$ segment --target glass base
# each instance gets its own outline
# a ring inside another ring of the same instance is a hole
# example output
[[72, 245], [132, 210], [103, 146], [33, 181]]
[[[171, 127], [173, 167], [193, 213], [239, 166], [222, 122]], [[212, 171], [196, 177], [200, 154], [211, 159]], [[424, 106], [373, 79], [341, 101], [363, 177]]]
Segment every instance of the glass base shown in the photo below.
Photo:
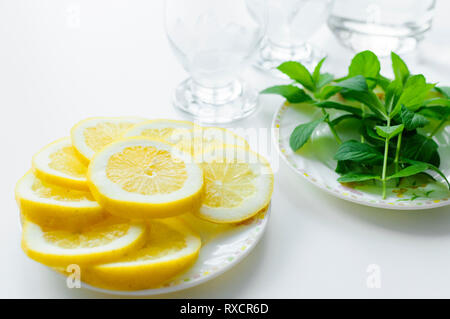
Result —
[[296, 61], [301, 63], [310, 70], [313, 70], [314, 68], [321, 59], [326, 56], [324, 51], [308, 43], [299, 46], [291, 47], [281, 47], [273, 44], [268, 41], [266, 41], [260, 49], [259, 55], [255, 65], [259, 68], [277, 77], [284, 78], [288, 78], [276, 68], [282, 63], [288, 61]]
[[187, 115], [202, 123], [217, 124], [229, 123], [241, 119], [250, 115], [256, 110], [258, 103], [258, 92], [248, 87], [243, 83], [239, 81], [235, 81], [225, 87], [219, 88], [210, 88], [204, 87], [196, 83], [190, 78], [181, 83], [176, 89], [173, 102], [175, 108]]
[[401, 54], [411, 52], [415, 50], [419, 42], [423, 40], [425, 34], [431, 27], [431, 21], [416, 24], [412, 22], [399, 25], [394, 25], [373, 23], [331, 15], [328, 20], [328, 26], [341, 43], [341, 44], [355, 52], [359, 52], [365, 50], [370, 50], [380, 57], [389, 57], [392, 51]]

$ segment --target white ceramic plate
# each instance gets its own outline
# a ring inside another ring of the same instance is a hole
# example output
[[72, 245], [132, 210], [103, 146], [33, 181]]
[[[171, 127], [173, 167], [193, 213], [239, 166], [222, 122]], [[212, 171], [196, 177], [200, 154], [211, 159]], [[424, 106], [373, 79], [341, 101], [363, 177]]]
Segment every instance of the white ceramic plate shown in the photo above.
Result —
[[[388, 188], [388, 197], [383, 201], [380, 187], [376, 185], [365, 185], [361, 183], [356, 183], [343, 185], [337, 181], [338, 175], [335, 171], [336, 163], [332, 158], [338, 147], [326, 123], [319, 126], [313, 134], [310, 141], [298, 152], [293, 152], [289, 145], [289, 137], [296, 126], [322, 116], [320, 110], [305, 104], [283, 104], [275, 114], [272, 125], [274, 129], [274, 141], [282, 157], [294, 171], [318, 187], [340, 198], [364, 205], [383, 208], [403, 210], [426, 209], [450, 205], [450, 193], [440, 177], [436, 176], [436, 182], [431, 182], [427, 179], [417, 181], [405, 179], [397, 188], [394, 184]], [[441, 158], [441, 170], [450, 180], [450, 126], [447, 126], [435, 135], [434, 139], [439, 145], [439, 151]], [[352, 137], [351, 129], [344, 130], [339, 132], [345, 140]], [[348, 122], [347, 127], [353, 124]]]
[[208, 281], [223, 273], [236, 265], [250, 253], [260, 240], [266, 228], [270, 213], [270, 205], [267, 210], [260, 213], [254, 217], [248, 220], [235, 225], [219, 225], [203, 221], [197, 218], [189, 216], [184, 216], [185, 221], [194, 229], [198, 231], [202, 239], [202, 247], [197, 261], [189, 270], [166, 284], [160, 288], [135, 291], [116, 291], [97, 288], [82, 282], [82, 287], [98, 292], [117, 295], [140, 296], [146, 296], [162, 294], [178, 291], [192, 287]]

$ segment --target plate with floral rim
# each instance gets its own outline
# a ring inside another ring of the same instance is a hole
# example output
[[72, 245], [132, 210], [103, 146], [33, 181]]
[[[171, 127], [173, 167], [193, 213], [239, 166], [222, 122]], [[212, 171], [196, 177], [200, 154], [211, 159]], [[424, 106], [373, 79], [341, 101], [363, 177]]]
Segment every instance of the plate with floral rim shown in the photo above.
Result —
[[[322, 113], [318, 109], [306, 104], [294, 104], [284, 103], [279, 107], [274, 116], [272, 124], [274, 142], [282, 158], [292, 170], [316, 186], [339, 198], [367, 206], [390, 209], [403, 210], [420, 210], [440, 207], [450, 205], [450, 192], [441, 178], [433, 175], [435, 181], [425, 176], [401, 179], [400, 185], [388, 184], [387, 199], [382, 198], [380, 185], [376, 183], [349, 183], [343, 184], [336, 181], [339, 176], [335, 171], [336, 162], [333, 158], [338, 146], [331, 132], [326, 124], [322, 124], [315, 130], [310, 139], [299, 151], [295, 152], [289, 147], [289, 137], [295, 127], [301, 124], [321, 117]], [[433, 138], [439, 146], [441, 160], [440, 170], [450, 179], [450, 126], [446, 125]], [[351, 125], [356, 125], [355, 120], [349, 120], [344, 127], [340, 127], [339, 133], [344, 140], [357, 137], [352, 135]], [[341, 114], [337, 111], [329, 114], [333, 116]]]

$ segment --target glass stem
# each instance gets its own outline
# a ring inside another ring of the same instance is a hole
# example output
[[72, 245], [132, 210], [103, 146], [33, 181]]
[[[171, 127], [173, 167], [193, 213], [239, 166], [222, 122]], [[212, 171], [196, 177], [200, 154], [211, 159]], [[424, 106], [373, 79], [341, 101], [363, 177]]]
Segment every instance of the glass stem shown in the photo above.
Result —
[[207, 103], [220, 106], [220, 105], [228, 103], [238, 97], [242, 92], [242, 87], [239, 81], [234, 81], [226, 85], [218, 87], [208, 87], [200, 84], [194, 80], [193, 80], [191, 84], [191, 89], [195, 97], [201, 101]]

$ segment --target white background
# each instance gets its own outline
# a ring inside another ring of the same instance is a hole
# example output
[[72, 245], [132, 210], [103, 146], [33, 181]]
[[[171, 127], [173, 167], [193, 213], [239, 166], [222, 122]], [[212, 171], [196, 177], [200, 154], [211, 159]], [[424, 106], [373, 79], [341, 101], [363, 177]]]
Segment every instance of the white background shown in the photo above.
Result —
[[[67, 135], [71, 126], [83, 118], [92, 116], [135, 115], [151, 118], [180, 118], [169, 103], [174, 87], [187, 76], [170, 50], [164, 33], [161, 0], [86, 0], [80, 1], [52, 0], [0, 0], [0, 97], [1, 119], [0, 186], [2, 217], [0, 224], [0, 297], [74, 298], [87, 297], [101, 298], [109, 296], [78, 289], [68, 289], [63, 278], [27, 258], [20, 249], [20, 234], [17, 209], [13, 191], [16, 181], [29, 169], [32, 155], [48, 142]], [[247, 258], [229, 272], [203, 285], [180, 292], [162, 296], [171, 298], [208, 297], [228, 298], [393, 297], [450, 297], [450, 211], [448, 207], [428, 211], [400, 212], [364, 207], [332, 197], [294, 175], [283, 162], [277, 170], [271, 217], [267, 231], [261, 242]], [[434, 27], [417, 53], [406, 58], [414, 73], [424, 72], [430, 80], [450, 83], [450, 25], [448, 17], [450, 0], [439, 0]], [[331, 54], [325, 68], [344, 75], [352, 53], [341, 47], [325, 26], [312, 39]], [[246, 120], [236, 123], [234, 127], [269, 127], [274, 111], [281, 101], [275, 97], [262, 97], [259, 113]], [[378, 264], [381, 270], [381, 289], [369, 289], [366, 284], [369, 264]], [[277, 81], [249, 68], [245, 76], [259, 90]]]

